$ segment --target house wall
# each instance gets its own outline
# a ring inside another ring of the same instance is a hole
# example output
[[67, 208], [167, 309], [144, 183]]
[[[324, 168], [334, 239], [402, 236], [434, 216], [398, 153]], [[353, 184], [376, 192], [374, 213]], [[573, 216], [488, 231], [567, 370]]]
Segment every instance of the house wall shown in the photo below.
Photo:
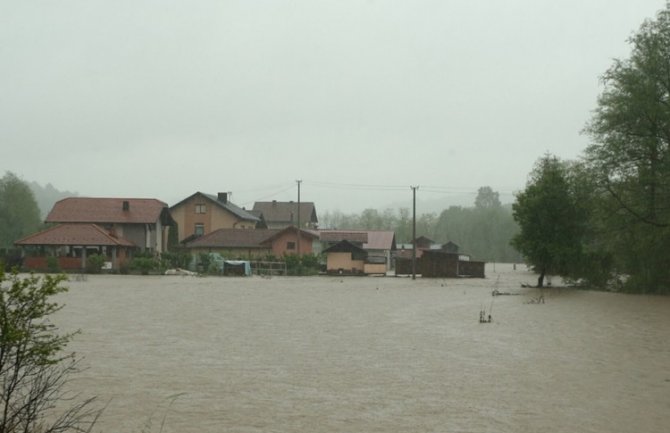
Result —
[[[251, 229], [255, 228], [255, 222], [241, 220], [230, 212], [216, 205], [209, 200], [197, 195], [171, 210], [172, 218], [177, 222], [178, 228], [178, 238], [180, 242], [187, 237], [195, 234], [195, 224], [203, 224], [204, 228], [204, 234], [223, 228], [230, 228]], [[202, 204], [206, 205], [206, 212], [198, 215], [195, 211], [196, 204]]]
[[338, 272], [341, 268], [346, 273], [359, 273], [364, 272], [364, 260], [353, 260], [350, 252], [332, 252], [327, 254], [327, 272]]
[[[64, 271], [80, 271], [85, 267], [83, 257], [78, 257], [58, 256], [57, 260], [59, 268]], [[48, 268], [48, 256], [28, 256], [23, 259], [23, 266], [28, 269], [34, 271], [46, 271]], [[128, 261], [128, 252], [123, 248], [117, 250], [116, 262], [111, 257], [107, 258], [112, 262], [112, 269], [117, 270]]]
[[385, 264], [375, 264], [365, 263], [364, 266], [364, 273], [367, 274], [386, 274], [387, 269]]
[[[286, 232], [275, 239], [272, 243], [272, 252], [275, 256], [280, 257], [286, 254], [297, 254], [297, 239], [298, 237], [296, 232]], [[302, 234], [300, 244], [300, 254], [313, 254], [313, 245], [312, 238]], [[296, 243], [296, 248], [292, 250], [287, 249], [287, 242], [292, 242]]]
[[147, 243], [151, 241], [150, 238], [147, 238], [147, 232], [145, 224], [119, 224], [114, 226], [114, 230], [118, 236], [126, 239], [130, 241], [140, 248], [143, 249], [147, 248]]
[[197, 256], [202, 253], [219, 253], [224, 259], [232, 260], [240, 258], [245, 260], [248, 259], [255, 259], [272, 253], [272, 250], [268, 248], [192, 248], [190, 251], [192, 255]]

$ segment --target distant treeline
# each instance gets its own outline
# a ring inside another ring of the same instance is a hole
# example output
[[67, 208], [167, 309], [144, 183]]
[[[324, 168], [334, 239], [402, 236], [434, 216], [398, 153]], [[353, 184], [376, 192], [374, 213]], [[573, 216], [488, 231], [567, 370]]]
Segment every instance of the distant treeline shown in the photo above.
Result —
[[[438, 214], [434, 213], [424, 213], [417, 215], [416, 228], [417, 237], [425, 236], [438, 243], [445, 243], [451, 241], [459, 245], [461, 252], [468, 254], [479, 260], [503, 262], [517, 262], [521, 260], [519, 254], [510, 246], [510, 242], [519, 229], [512, 216], [511, 205], [501, 205], [498, 194], [489, 187], [481, 187], [478, 192], [474, 205], [470, 207], [452, 206]], [[353, 213], [347, 214], [337, 211], [327, 212], [319, 216], [320, 227], [357, 230], [391, 230], [395, 232], [397, 244], [408, 244], [412, 242], [412, 211], [408, 208], [380, 210], [374, 209], [366, 209], [359, 214]]]

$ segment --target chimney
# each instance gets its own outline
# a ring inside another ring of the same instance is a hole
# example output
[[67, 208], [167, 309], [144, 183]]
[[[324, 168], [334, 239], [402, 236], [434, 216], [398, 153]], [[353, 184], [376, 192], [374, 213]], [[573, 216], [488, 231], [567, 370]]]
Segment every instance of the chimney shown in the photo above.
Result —
[[272, 206], [275, 207], [276, 207], [277, 203], [277, 201], [275, 200], [272, 201]]
[[218, 201], [219, 201], [225, 204], [228, 202], [228, 193], [224, 192], [219, 192], [218, 195]]
[[123, 211], [129, 211], [130, 206], [129, 205], [129, 201], [125, 200], [124, 200], [122, 204], [122, 207]]

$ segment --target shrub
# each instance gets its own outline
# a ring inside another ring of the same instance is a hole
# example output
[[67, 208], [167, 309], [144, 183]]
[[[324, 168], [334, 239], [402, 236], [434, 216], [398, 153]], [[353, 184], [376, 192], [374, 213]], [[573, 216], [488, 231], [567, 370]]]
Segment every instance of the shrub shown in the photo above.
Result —
[[97, 274], [101, 273], [102, 268], [105, 264], [106, 258], [104, 255], [94, 254], [86, 258], [86, 271], [91, 274]]
[[134, 270], [138, 271], [143, 275], [148, 275], [151, 270], [157, 269], [159, 264], [157, 260], [153, 258], [149, 257], [140, 256], [138, 257], [134, 257], [131, 261], [130, 268]]
[[54, 256], [48, 256], [46, 260], [47, 264], [47, 271], [50, 273], [58, 273], [61, 271], [60, 266], [58, 260], [58, 258]]

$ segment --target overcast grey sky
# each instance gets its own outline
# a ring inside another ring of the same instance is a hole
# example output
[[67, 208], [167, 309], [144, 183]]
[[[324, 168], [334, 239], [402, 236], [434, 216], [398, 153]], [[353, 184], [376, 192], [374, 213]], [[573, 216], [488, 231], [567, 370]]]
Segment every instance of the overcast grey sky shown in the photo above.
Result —
[[[518, 0], [352, 1], [104, 0], [52, 1], [2, 0], [0, 4], [0, 170], [11, 170], [25, 179], [90, 196], [155, 197], [172, 204], [195, 192], [232, 191], [235, 204], [251, 206], [255, 200], [297, 199], [296, 179], [302, 179], [302, 200], [316, 202], [318, 210], [356, 211], [393, 204], [411, 204], [410, 185], [419, 185], [419, 203], [472, 203], [478, 186], [489, 185], [507, 201], [523, 187], [534, 162], [547, 151], [566, 159], [578, 157], [589, 141], [580, 134], [602, 88], [599, 79], [615, 58], [626, 58], [631, 51], [626, 39], [666, 4], [664, 0]], [[350, 187], [345, 185], [383, 185], [391, 188]]]

